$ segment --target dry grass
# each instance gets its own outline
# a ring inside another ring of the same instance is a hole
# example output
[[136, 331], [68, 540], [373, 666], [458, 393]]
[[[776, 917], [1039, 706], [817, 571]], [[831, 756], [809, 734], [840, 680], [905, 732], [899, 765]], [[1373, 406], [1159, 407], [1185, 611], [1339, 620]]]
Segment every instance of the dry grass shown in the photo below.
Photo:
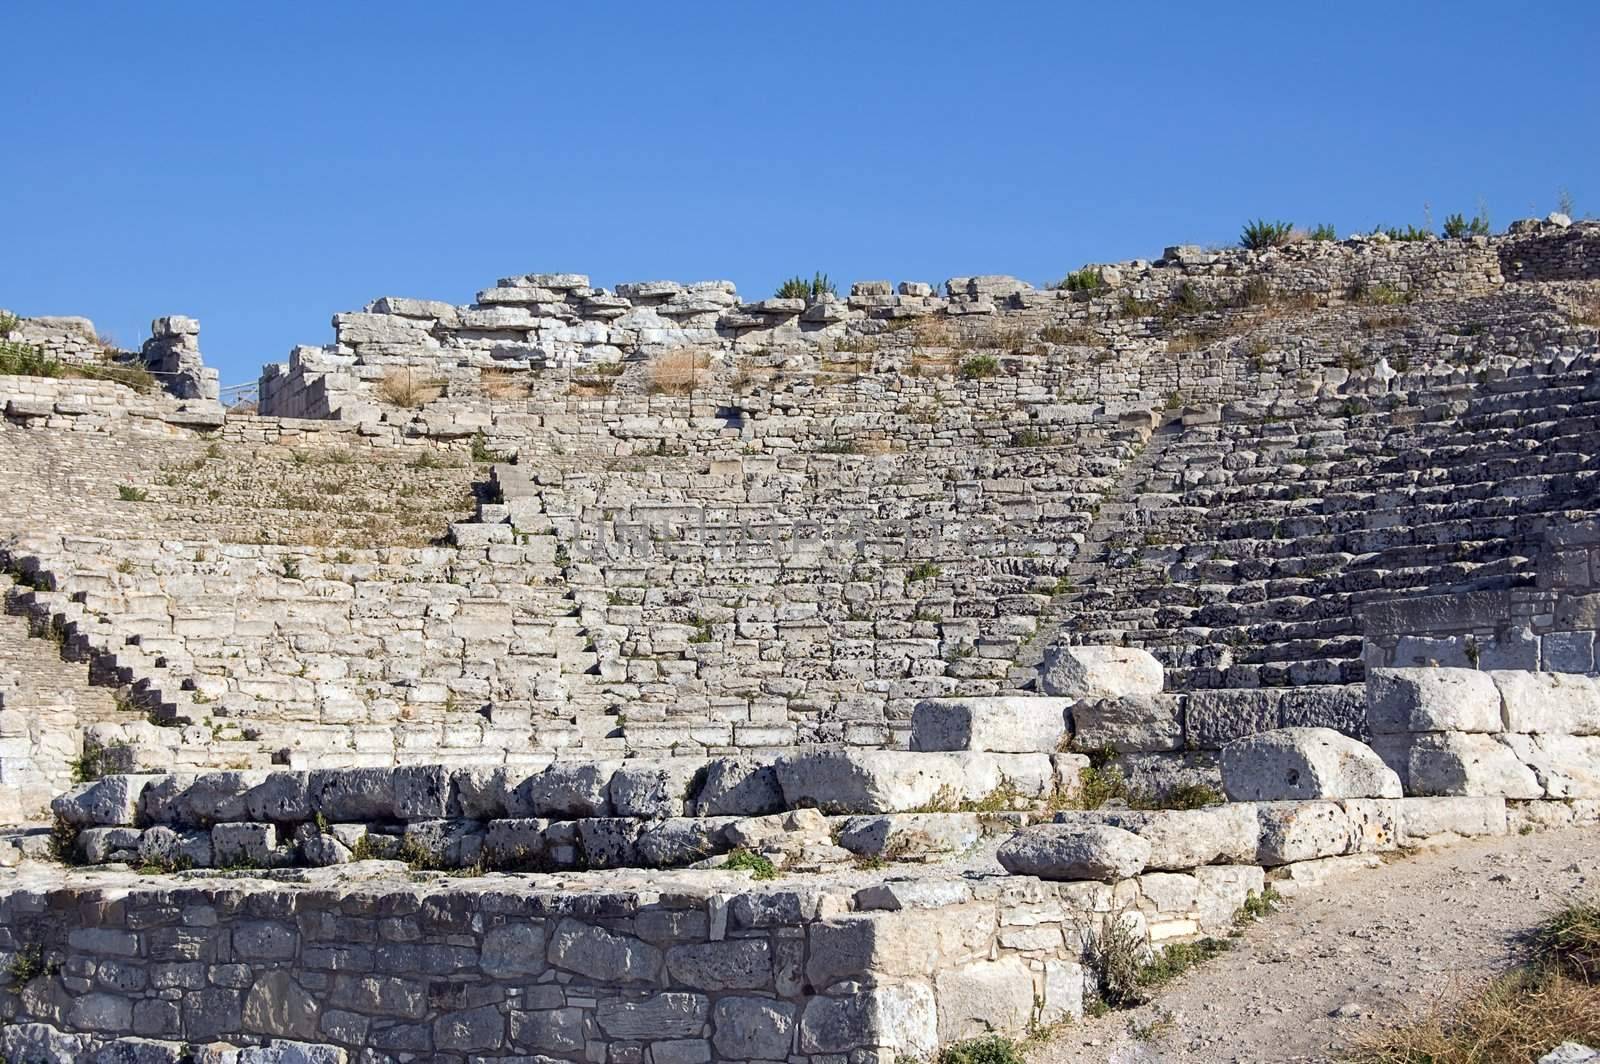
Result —
[[1591, 1045], [1600, 1043], [1600, 988], [1551, 969], [1517, 971], [1495, 982], [1448, 1015], [1437, 1012], [1403, 1028], [1375, 1033], [1360, 1041], [1350, 1059], [1368, 1064], [1527, 1064], [1568, 1039]]
[[1528, 966], [1501, 977], [1454, 1009], [1435, 1011], [1399, 1029], [1374, 1032], [1359, 1041], [1350, 1059], [1368, 1064], [1522, 1064], [1533, 1061], [1567, 1040], [1593, 1046], [1600, 1043], [1600, 901], [1571, 904], [1551, 915], [1527, 937], [1532, 957]]
[[1570, 316], [1570, 320], [1573, 325], [1592, 327], [1600, 327], [1600, 295], [1579, 304]]
[[376, 392], [380, 401], [389, 405], [406, 408], [418, 408], [443, 395], [443, 382], [435, 378], [427, 377], [410, 368], [400, 368], [386, 372], [379, 382]]
[[694, 348], [679, 348], [664, 353], [651, 362], [647, 368], [650, 391], [657, 394], [684, 395], [692, 393], [696, 387], [708, 383], [710, 356], [707, 352]]
[[480, 385], [485, 396], [492, 400], [514, 400], [526, 398], [531, 394], [531, 383], [524, 374], [509, 370], [491, 368], [483, 370], [480, 377]]

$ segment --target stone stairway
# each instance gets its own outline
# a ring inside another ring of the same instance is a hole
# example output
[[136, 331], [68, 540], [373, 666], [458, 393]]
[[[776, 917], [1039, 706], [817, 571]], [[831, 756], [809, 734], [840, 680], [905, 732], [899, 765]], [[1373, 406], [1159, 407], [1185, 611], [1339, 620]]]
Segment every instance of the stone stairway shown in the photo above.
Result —
[[1082, 597], [1069, 640], [1092, 643], [1123, 640], [1152, 650], [1168, 667], [1168, 683], [1179, 689], [1351, 683], [1362, 679], [1360, 612], [1369, 604], [1410, 595], [1512, 588], [1531, 585], [1544, 530], [1565, 511], [1600, 507], [1600, 467], [1591, 450], [1600, 426], [1600, 388], [1593, 355], [1522, 367], [1472, 386], [1450, 383], [1397, 398], [1325, 400], [1274, 409], [1228, 408], [1221, 424], [1188, 426], [1169, 447], [1151, 484], [1170, 483], [1167, 505], [1143, 513], [1144, 523], [1109, 542], [1104, 573]]
[[1046, 648], [1058, 637], [1064, 623], [1075, 616], [1088, 591], [1111, 579], [1109, 543], [1130, 529], [1139, 527], [1147, 514], [1166, 505], [1172, 497], [1164, 491], [1171, 484], [1153, 484], [1160, 461], [1182, 432], [1181, 420], [1175, 418], [1157, 426], [1145, 438], [1144, 446], [1123, 468], [1106, 494], [1086, 534], [1079, 556], [1066, 567], [1063, 583], [1052, 597], [1047, 611], [1030, 637], [1016, 643], [1005, 678], [1012, 691], [1034, 691], [1037, 671]]
[[81, 751], [83, 729], [92, 723], [116, 718], [119, 709], [113, 690], [90, 685], [86, 665], [63, 659], [59, 645], [46, 633], [32, 635], [27, 617], [0, 613], [0, 822], [15, 823], [39, 819], [51, 796], [72, 785], [74, 764]]

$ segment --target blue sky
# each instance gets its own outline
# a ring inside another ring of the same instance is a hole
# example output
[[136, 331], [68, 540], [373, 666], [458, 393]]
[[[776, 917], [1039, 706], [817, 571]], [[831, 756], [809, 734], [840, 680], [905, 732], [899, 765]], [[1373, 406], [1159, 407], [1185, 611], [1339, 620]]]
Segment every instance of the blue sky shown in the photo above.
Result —
[[25, 314], [84, 313], [125, 345], [137, 345], [154, 315], [183, 312], [202, 319], [202, 349], [228, 384], [246, 382], [295, 344], [330, 341], [329, 316], [388, 293], [465, 302], [499, 276], [532, 271], [585, 271], [600, 285], [639, 279], [732, 279], [749, 298], [765, 297], [786, 275], [825, 270], [838, 282], [998, 272], [1044, 283], [1086, 262], [1155, 256], [1170, 242], [1227, 242], [1255, 215], [1355, 228], [1416, 222], [1486, 203], [1495, 225], [1553, 209], [1564, 187], [1581, 213], [1600, 210], [1600, 67], [1588, 54], [1600, 36], [1600, 3], [1582, 2], [1322, 5], [853, 3], [759, 4], [156, 3], [18, 3], [7, 6], [0, 76], [1, 305]]

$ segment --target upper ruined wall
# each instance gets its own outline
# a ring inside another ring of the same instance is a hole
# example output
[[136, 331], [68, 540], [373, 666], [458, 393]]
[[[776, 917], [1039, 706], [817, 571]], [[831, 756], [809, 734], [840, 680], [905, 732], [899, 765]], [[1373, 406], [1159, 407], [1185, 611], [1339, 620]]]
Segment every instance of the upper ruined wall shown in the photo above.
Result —
[[[261, 413], [295, 417], [378, 420], [377, 386], [385, 377], [408, 369], [449, 386], [478, 379], [484, 369], [579, 371], [689, 348], [744, 362], [770, 354], [825, 356], [889, 348], [1004, 347], [1021, 338], [1082, 350], [1086, 367], [1115, 358], [1124, 371], [1118, 381], [1096, 381], [1096, 397], [1161, 398], [1183, 377], [1182, 354], [1225, 330], [1225, 318], [1269, 298], [1279, 304], [1361, 305], [1378, 292], [1383, 300], [1468, 299], [1498, 292], [1509, 282], [1600, 279], [1600, 224], [1561, 221], [1516, 223], [1505, 236], [1401, 242], [1378, 235], [1336, 242], [1304, 242], [1262, 251], [1172, 246], [1156, 261], [1137, 260], [1100, 267], [1103, 284], [1089, 291], [1036, 287], [1009, 276], [951, 277], [939, 293], [925, 282], [858, 281], [847, 296], [745, 301], [730, 282], [639, 282], [598, 289], [582, 274], [531, 274], [503, 278], [468, 305], [388, 296], [334, 317], [335, 343], [295, 349], [287, 363], [266, 366], [260, 385]], [[1355, 328], [1354, 321], [1335, 321], [1301, 339], [1332, 365]], [[1217, 400], [1259, 394], [1259, 381], [1222, 381], [1211, 388]], [[1192, 327], [1182, 343], [1175, 343], [1171, 324], [1175, 304]], [[1426, 335], [1412, 345], [1432, 357]]]
[[[43, 360], [78, 368], [81, 372], [67, 375], [85, 376], [96, 370], [113, 372], [101, 374], [115, 379], [114, 371], [121, 369], [141, 370], [150, 374], [164, 391], [177, 399], [217, 401], [219, 394], [218, 371], [204, 365], [198, 342], [200, 323], [193, 318], [171, 314], [151, 321], [151, 335], [137, 352], [123, 351], [113, 342], [101, 336], [90, 318], [44, 316], [28, 318], [19, 316], [0, 340], [37, 351]], [[0, 318], [11, 318], [11, 313], [0, 308]]]

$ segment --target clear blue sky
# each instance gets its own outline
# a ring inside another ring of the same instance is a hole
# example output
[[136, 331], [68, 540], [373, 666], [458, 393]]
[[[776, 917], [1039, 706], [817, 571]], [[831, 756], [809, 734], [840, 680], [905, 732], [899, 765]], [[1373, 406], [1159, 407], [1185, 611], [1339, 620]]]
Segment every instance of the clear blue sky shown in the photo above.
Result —
[[388, 293], [465, 302], [499, 276], [530, 271], [585, 271], [600, 285], [639, 279], [733, 279], [750, 298], [766, 296], [786, 274], [824, 269], [838, 282], [998, 272], [1044, 283], [1085, 262], [1156, 256], [1169, 242], [1231, 242], [1245, 218], [1261, 215], [1352, 230], [1488, 205], [1495, 225], [1553, 209], [1564, 186], [1581, 212], [1600, 211], [1599, 3], [1081, 4], [861, 3], [534, 4], [157, 3], [12, 3], [3, 8], [0, 304], [25, 314], [84, 313], [125, 345], [137, 345], [154, 315], [183, 312], [202, 319], [202, 348], [228, 384], [249, 381], [294, 344], [330, 341], [329, 316]]

